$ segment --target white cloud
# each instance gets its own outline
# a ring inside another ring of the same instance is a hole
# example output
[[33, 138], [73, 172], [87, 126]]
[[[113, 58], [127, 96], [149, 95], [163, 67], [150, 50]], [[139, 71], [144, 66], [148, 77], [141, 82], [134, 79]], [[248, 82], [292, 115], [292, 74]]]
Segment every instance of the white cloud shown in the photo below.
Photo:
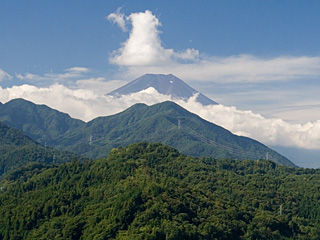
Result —
[[320, 113], [319, 108], [320, 110], [320, 105], [318, 102], [317, 104], [311, 105], [310, 104], [306, 105], [300, 105], [280, 108], [278, 109], [274, 109], [272, 113], [273, 116], [278, 118], [285, 119], [286, 121], [303, 123], [304, 122], [313, 121], [317, 121], [320, 117]]
[[98, 77], [100, 78], [94, 78], [77, 80], [75, 83], [77, 89], [84, 89], [92, 91], [97, 94], [101, 94], [102, 95], [112, 91], [116, 89], [120, 86], [127, 84], [128, 82], [121, 80], [112, 80], [106, 81], [106, 79], [102, 77]]
[[124, 14], [120, 12], [121, 10], [121, 8], [118, 8], [116, 12], [114, 13], [109, 14], [106, 18], [108, 20], [115, 24], [116, 24], [120, 27], [122, 31], [126, 31], [126, 22]]
[[58, 82], [63, 82], [69, 80], [82, 77], [84, 73], [89, 72], [89, 69], [81, 67], [75, 67], [67, 69], [66, 69], [64, 73], [56, 74], [58, 73], [48, 73], [43, 76], [44, 79], [53, 80], [51, 81]]
[[169, 96], [157, 94], [156, 90], [150, 89], [139, 92], [131, 95], [118, 98], [111, 96], [107, 96], [103, 94], [98, 94], [92, 90], [76, 89], [71, 89], [65, 86], [59, 84], [55, 84], [49, 87], [45, 87], [41, 88], [25, 84], [21, 86], [15, 86], [3, 89], [0, 86], [0, 102], [4, 103], [12, 99], [19, 98], [23, 98], [38, 104], [44, 104], [60, 111], [69, 113], [72, 117], [88, 121], [96, 117], [110, 115], [122, 111], [136, 103], [143, 102], [147, 102], [151, 104], [157, 103], [161, 101], [171, 100]]
[[79, 72], [77, 73], [89, 72], [90, 70], [90, 69], [83, 67], [74, 67], [67, 69], [64, 71], [71, 72]]
[[298, 123], [305, 123], [309, 121], [315, 121], [320, 119], [320, 98], [319, 94], [320, 90], [320, 84], [317, 84], [316, 81], [308, 81], [301, 83], [298, 81], [286, 82], [254, 83], [227, 83], [221, 84], [205, 82], [192, 82], [191, 85], [200, 92], [219, 103], [229, 106], [235, 105], [239, 109], [246, 110], [250, 109], [254, 112], [259, 113], [268, 118], [280, 118], [286, 121]]
[[1, 69], [0, 70], [0, 82], [4, 80], [8, 80], [12, 79], [12, 76], [7, 73]]
[[104, 116], [114, 114], [124, 110], [132, 105], [136, 103], [143, 102], [149, 105], [168, 100], [175, 101], [183, 107], [207, 120], [223, 127], [231, 131], [236, 134], [251, 137], [265, 144], [270, 145], [288, 146], [313, 149], [320, 149], [320, 120], [303, 124], [292, 124], [276, 118], [266, 118], [251, 111], [241, 111], [233, 107], [228, 107], [221, 105], [215, 105], [203, 106], [195, 101], [195, 97], [190, 98], [187, 102], [181, 100], [171, 99], [170, 96], [159, 94], [155, 89], [151, 88], [132, 94], [118, 98], [111, 96], [106, 96], [90, 90], [77, 90], [71, 89], [59, 84], [56, 84], [49, 87], [41, 88], [29, 85], [15, 86], [10, 88], [0, 89], [0, 101], [3, 103], [15, 98], [23, 98], [34, 102], [38, 104], [45, 104], [60, 111], [69, 113], [72, 117], [81, 119], [87, 121], [99, 116]]
[[174, 74], [187, 81], [198, 81], [222, 83], [242, 82], [249, 83], [281, 81], [288, 81], [298, 79], [320, 78], [320, 57], [310, 57], [306, 56], [298, 57], [280, 57], [269, 59], [264, 59], [246, 55], [241, 55], [224, 58], [213, 57], [211, 58], [199, 58], [191, 63], [171, 62], [167, 64], [148, 66], [129, 66], [124, 73], [126, 76], [135, 77], [139, 76], [147, 72], [153, 73]]
[[[320, 57], [310, 56], [282, 56], [271, 58], [261, 58], [248, 55], [244, 55], [225, 57], [209, 57], [201, 55], [197, 49], [190, 49], [180, 52], [176, 52], [172, 49], [165, 49], [161, 41], [158, 28], [162, 25], [158, 19], [148, 10], [144, 12], [133, 13], [128, 17], [126, 17], [127, 21], [133, 25], [128, 39], [119, 50], [114, 52], [110, 59], [111, 63], [126, 67], [124, 74], [133, 78], [137, 77], [148, 72], [153, 73], [173, 74], [178, 76], [187, 81], [204, 81], [227, 82], [254, 82], [277, 81], [285, 81], [295, 79], [304, 79], [320, 77]], [[121, 14], [121, 19], [126, 19]], [[118, 11], [115, 15], [120, 15]]]
[[128, 41], [124, 43], [122, 48], [118, 51], [114, 53], [110, 60], [113, 63], [120, 65], [127, 65], [131, 66], [138, 65], [149, 65], [169, 61], [172, 50], [162, 48], [159, 36], [159, 32], [157, 28], [160, 24], [159, 20], [148, 10], [143, 13], [134, 13], [129, 16], [128, 19], [132, 24], [132, 30], [129, 37]]
[[[253, 109], [270, 117], [280, 117], [292, 121], [305, 122], [309, 120], [316, 121], [319, 115], [314, 113], [319, 109], [311, 108], [298, 111], [292, 109], [296, 106], [305, 106], [310, 105], [310, 98], [319, 103], [320, 77], [320, 56], [294, 56], [260, 57], [248, 55], [241, 55], [225, 57], [205, 56], [195, 49], [188, 49], [184, 51], [179, 51], [164, 48], [160, 38], [159, 28], [161, 25], [158, 19], [149, 11], [131, 14], [127, 19], [127, 25], [132, 24], [132, 30], [127, 40], [117, 52], [110, 58], [110, 62], [121, 66], [120, 71], [124, 79], [134, 79], [146, 73], [163, 74], [174, 74], [185, 81], [195, 83], [192, 85], [203, 84], [218, 84], [222, 91], [225, 86], [229, 86], [233, 89], [228, 92], [224, 91], [216, 92], [214, 88], [203, 87], [203, 92], [219, 102], [231, 105], [236, 104], [243, 109]], [[287, 106], [289, 110], [280, 112], [275, 109]], [[303, 98], [308, 102], [302, 104]], [[294, 116], [300, 112], [304, 114]], [[309, 91], [310, 86], [314, 92]]]
[[313, 122], [309, 122], [305, 124], [292, 124], [276, 118], [266, 118], [251, 111], [241, 111], [233, 107], [229, 107], [221, 105], [215, 105], [203, 106], [191, 99], [186, 103], [182, 103], [181, 105], [190, 111], [195, 113], [205, 119], [227, 129], [236, 134], [253, 138], [265, 144], [271, 145], [290, 146], [312, 149], [320, 149], [320, 120]]
[[[161, 25], [158, 19], [153, 15], [151, 11], [146, 10], [145, 12], [133, 13], [125, 19], [133, 25], [128, 39], [119, 50], [114, 52], [110, 58], [111, 63], [123, 66], [161, 66], [170, 64], [173, 58], [187, 60], [192, 60], [198, 56], [198, 51], [193, 49], [188, 49], [184, 52], [175, 53], [172, 49], [165, 49], [162, 45], [159, 35], [160, 33], [158, 29]], [[114, 19], [119, 19], [124, 20], [124, 16], [118, 12], [108, 15], [108, 19], [114, 22]]]
[[63, 73], [56, 73], [52, 72], [41, 75], [29, 73], [21, 74], [16, 74], [16, 77], [21, 80], [25, 80], [25, 82], [30, 83], [32, 83], [43, 86], [49, 86], [55, 83], [61, 83], [61, 84], [69, 86], [70, 85], [74, 85], [74, 82], [80, 79], [86, 78], [88, 74], [89, 72], [90, 74], [90, 69], [82, 67], [71, 67], [73, 68], [65, 69]]
[[182, 52], [174, 53], [174, 57], [178, 59], [189, 60], [196, 60], [199, 56], [199, 51], [194, 49], [187, 49], [186, 51]]

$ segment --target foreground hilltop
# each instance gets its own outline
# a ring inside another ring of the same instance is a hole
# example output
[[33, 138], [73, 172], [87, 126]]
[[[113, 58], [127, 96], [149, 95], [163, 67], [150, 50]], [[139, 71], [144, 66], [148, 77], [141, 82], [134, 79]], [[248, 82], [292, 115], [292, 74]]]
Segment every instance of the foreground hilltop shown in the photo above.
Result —
[[258, 161], [187, 157], [176, 150], [161, 144], [138, 143], [127, 147], [112, 150], [108, 158], [82, 163], [76, 161], [47, 169], [40, 166], [26, 168], [12, 174], [4, 181], [0, 183], [4, 190], [0, 194], [0, 239], [183, 239], [187, 240], [226, 239], [320, 239], [320, 209], [318, 205], [320, 181], [320, 170], [307, 170], [280, 166], [270, 161]]

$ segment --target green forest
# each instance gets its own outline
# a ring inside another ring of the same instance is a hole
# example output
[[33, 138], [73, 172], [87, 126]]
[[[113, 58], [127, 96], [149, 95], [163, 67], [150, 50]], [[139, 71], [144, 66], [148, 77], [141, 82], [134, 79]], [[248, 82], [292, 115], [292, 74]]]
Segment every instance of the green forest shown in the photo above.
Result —
[[235, 239], [320, 239], [320, 170], [295, 168], [278, 165], [271, 161], [262, 160], [258, 161], [191, 157], [181, 154], [177, 150], [161, 144], [144, 142], [112, 149], [108, 157], [92, 161], [81, 161], [77, 160], [57, 166], [44, 165], [40, 163], [33, 163], [12, 172], [1, 182], [0, 203], [0, 239], [128, 239], [172, 239], [176, 240]]
[[38, 143], [34, 141], [24, 134], [18, 130], [10, 127], [0, 121], [0, 180], [6, 174], [20, 167], [22, 167], [32, 162], [36, 162], [49, 165], [50, 164], [58, 164], [72, 161], [73, 157], [82, 160], [85, 158], [74, 153], [68, 152], [61, 150], [57, 150], [51, 147], [43, 146]]

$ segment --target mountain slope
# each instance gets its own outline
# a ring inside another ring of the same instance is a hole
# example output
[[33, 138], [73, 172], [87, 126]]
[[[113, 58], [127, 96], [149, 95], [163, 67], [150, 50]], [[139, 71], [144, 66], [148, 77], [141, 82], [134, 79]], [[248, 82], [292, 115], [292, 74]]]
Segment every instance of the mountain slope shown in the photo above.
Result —
[[290, 166], [295, 165], [287, 159], [271, 149], [260, 143], [249, 138], [237, 136], [225, 129], [202, 119], [196, 115], [189, 112], [173, 102], [164, 102], [150, 106], [143, 104], [137, 104], [121, 113], [111, 116], [98, 118], [91, 121], [84, 126], [79, 127], [76, 131], [72, 132], [61, 137], [56, 141], [61, 143], [60, 147], [65, 147], [66, 149], [92, 157], [104, 157], [111, 149], [115, 147], [128, 145], [138, 141], [160, 142], [176, 148], [182, 153], [193, 156], [213, 156], [218, 158], [225, 157], [229, 157], [241, 159], [259, 159], [268, 157], [278, 163]]
[[50, 108], [44, 105], [38, 105], [23, 99], [14, 99], [0, 106], [0, 121], [20, 130], [36, 141], [37, 141], [43, 144], [53, 145], [58, 144], [54, 141], [57, 137], [75, 129], [80, 126], [85, 124], [83, 121], [71, 118], [69, 115]]
[[297, 169], [277, 165], [270, 161], [239, 161], [227, 159], [197, 158], [188, 157], [169, 147], [158, 144], [140, 143], [112, 150], [108, 158], [82, 163], [76, 161], [46, 170], [42, 169], [32, 172], [25, 171], [23, 175], [10, 175], [6, 180], [0, 183], [6, 190], [0, 192], [0, 239], [144, 239], [174, 239], [195, 240], [218, 239], [320, 239], [320, 218], [319, 197], [320, 177], [319, 170]]
[[32, 138], [57, 148], [75, 152], [91, 158], [105, 157], [112, 148], [120, 146], [125, 146], [139, 141], [161, 142], [177, 149], [181, 152], [193, 156], [229, 157], [241, 159], [252, 159], [269, 158], [278, 163], [290, 166], [295, 166], [290, 161], [276, 152], [256, 141], [245, 137], [236, 136], [221, 127], [202, 119], [196, 115], [189, 112], [173, 102], [167, 102], [156, 104], [150, 107], [144, 104], [137, 104], [126, 110], [113, 116], [101, 117], [95, 119], [87, 123], [73, 119], [66, 114], [61, 113], [48, 107], [31, 103], [21, 99], [9, 102], [0, 107], [0, 122], [3, 118], [7, 124], [19, 129]]
[[10, 127], [0, 121], [0, 175], [7, 173], [21, 167], [25, 166], [30, 163], [55, 164], [63, 163], [72, 161], [72, 159], [78, 157], [78, 155], [60, 150], [56, 150], [49, 147], [45, 147], [35, 142], [25, 135], [18, 130]]
[[150, 87], [154, 88], [160, 93], [166, 95], [170, 95], [175, 98], [180, 98], [186, 100], [193, 96], [193, 95], [197, 93], [199, 94], [196, 100], [204, 105], [217, 104], [217, 103], [197, 91], [188, 85], [180, 79], [171, 74], [167, 75], [161, 74], [146, 74], [131, 82], [107, 94], [117, 96], [125, 95], [141, 91]]

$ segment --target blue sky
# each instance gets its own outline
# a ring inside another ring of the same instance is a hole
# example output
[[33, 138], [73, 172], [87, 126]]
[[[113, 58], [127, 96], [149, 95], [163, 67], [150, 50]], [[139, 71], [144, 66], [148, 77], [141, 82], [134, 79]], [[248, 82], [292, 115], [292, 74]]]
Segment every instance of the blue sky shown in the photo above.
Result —
[[[23, 97], [38, 103], [43, 103], [88, 121], [98, 115], [112, 114], [132, 104], [108, 100], [108, 108], [115, 110], [107, 112], [103, 98], [103, 94], [115, 89], [145, 73], [172, 73], [209, 97], [227, 107], [229, 112], [246, 111], [247, 115], [256, 114], [254, 118], [242, 118], [252, 122], [252, 130], [233, 127], [245, 124], [226, 123], [225, 127], [240, 134], [256, 137], [253, 132], [258, 132], [252, 119], [261, 118], [266, 119], [270, 127], [283, 121], [283, 126], [276, 130], [283, 133], [273, 144], [284, 142], [283, 137], [292, 133], [287, 129], [300, 129], [293, 137], [293, 147], [310, 135], [300, 136], [300, 132], [311, 134], [310, 139], [316, 142], [320, 141], [320, 14], [320, 2], [316, 0], [297, 1], [293, 0], [244, 1], [240, 0], [228, 1], [209, 0], [205, 1], [185, 0], [163, 1], [77, 0], [30, 0], [26, 1], [10, 0], [0, 0], [0, 101], [5, 102], [17, 97]], [[210, 118], [211, 113], [203, 113], [202, 117]], [[262, 134], [258, 139], [268, 142]], [[225, 119], [215, 120], [223, 125]], [[277, 138], [272, 135], [270, 139]]]
[[319, 11], [320, 5], [319, 1], [232, 1], [133, 1], [106, 0], [102, 1], [74, 0], [63, 1], [33, 0], [24, 1], [10, 0], [2, 0], [0, 4], [1, 55], [0, 64], [1, 68], [9, 72], [32, 72], [45, 73], [51, 70], [59, 71], [76, 66], [83, 66], [106, 72], [115, 66], [108, 65], [108, 54], [119, 47], [119, 43], [126, 41], [127, 35], [105, 20], [106, 16], [122, 7], [122, 12], [126, 15], [136, 12], [143, 12], [148, 9], [159, 19], [162, 24], [160, 28], [162, 41], [165, 47], [179, 51], [189, 48], [196, 48], [202, 53], [211, 56], [229, 56], [243, 54], [249, 54], [261, 57], [271, 57], [287, 55], [294, 56], [320, 56], [320, 35], [318, 30], [320, 23]]

